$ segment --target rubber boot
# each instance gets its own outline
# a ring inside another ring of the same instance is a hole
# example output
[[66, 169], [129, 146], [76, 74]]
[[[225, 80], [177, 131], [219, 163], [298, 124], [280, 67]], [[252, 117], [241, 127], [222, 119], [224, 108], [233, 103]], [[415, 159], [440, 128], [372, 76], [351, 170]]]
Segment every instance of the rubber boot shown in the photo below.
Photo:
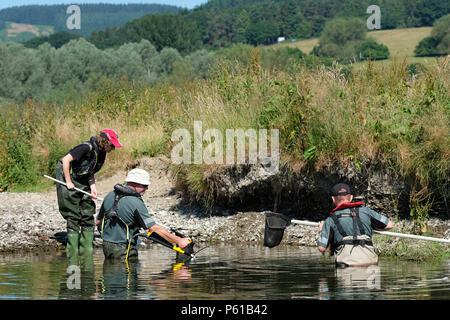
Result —
[[70, 259], [78, 259], [79, 247], [79, 241], [80, 237], [79, 233], [71, 231], [70, 230], [67, 234], [66, 257]]
[[79, 248], [80, 255], [82, 255], [85, 257], [92, 255], [93, 251], [93, 246], [94, 232], [92, 231], [83, 231], [82, 229], [81, 233], [80, 242], [80, 250]]

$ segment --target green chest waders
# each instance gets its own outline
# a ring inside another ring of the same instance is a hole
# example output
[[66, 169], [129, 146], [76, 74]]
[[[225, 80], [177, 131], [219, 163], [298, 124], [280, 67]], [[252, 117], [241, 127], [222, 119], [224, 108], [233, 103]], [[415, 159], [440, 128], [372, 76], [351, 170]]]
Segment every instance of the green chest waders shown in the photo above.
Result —
[[[65, 186], [58, 183], [56, 187], [57, 191], [58, 206], [61, 214], [66, 221], [68, 239], [66, 247], [66, 253], [68, 257], [74, 256], [78, 256], [78, 249], [80, 244], [82, 244], [82, 252], [92, 252], [92, 242], [95, 223], [94, 219], [95, 211], [95, 203], [89, 196], [75, 190], [70, 190]], [[56, 167], [56, 180], [65, 181], [65, 180], [62, 168], [62, 163], [60, 160]], [[90, 187], [73, 179], [72, 181], [76, 187], [87, 192], [90, 192]]]
[[[59, 211], [66, 221], [68, 237], [66, 249], [67, 257], [78, 256], [78, 253], [87, 254], [91, 254], [93, 249], [93, 241], [95, 225], [94, 214], [95, 216], [95, 203], [91, 197], [75, 190], [70, 190], [64, 185], [58, 184], [56, 186]], [[71, 163], [71, 180], [76, 187], [86, 192], [90, 193], [90, 187], [88, 181], [89, 177], [100, 170], [104, 162], [105, 154], [99, 151], [95, 137], [92, 137], [89, 142], [83, 143], [89, 146], [89, 151], [85, 157], [77, 164]], [[61, 160], [59, 160], [56, 166], [55, 178], [65, 182], [65, 179]]]

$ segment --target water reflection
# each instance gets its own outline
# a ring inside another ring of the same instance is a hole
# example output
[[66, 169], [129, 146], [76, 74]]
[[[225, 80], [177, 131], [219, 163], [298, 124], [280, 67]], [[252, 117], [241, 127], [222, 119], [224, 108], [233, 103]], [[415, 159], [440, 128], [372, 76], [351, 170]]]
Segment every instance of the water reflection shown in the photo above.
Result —
[[184, 263], [177, 263], [174, 252], [157, 245], [139, 252], [139, 261], [132, 263], [105, 261], [101, 250], [96, 250], [92, 259], [81, 259], [76, 263], [68, 261], [65, 257], [52, 254], [30, 255], [5, 255], [0, 258], [0, 299], [121, 299], [293, 299], [318, 299], [322, 300], [345, 299], [450, 299], [450, 270], [448, 262], [430, 263], [419, 263], [381, 258], [379, 265], [360, 268], [335, 269], [333, 259], [322, 255], [312, 248], [280, 247], [270, 249], [258, 246], [237, 246], [215, 245], [204, 250], [196, 260]]
[[[172, 297], [165, 293], [172, 291], [177, 283], [184, 282], [188, 282], [191, 278], [191, 270], [186, 263], [175, 262], [171, 264], [151, 262], [145, 265], [140, 261], [145, 261], [145, 254], [144, 258], [139, 261], [130, 261], [106, 260], [102, 261], [101, 275], [95, 273], [94, 261], [93, 257], [89, 258], [80, 257], [80, 261], [70, 260], [66, 260], [66, 271], [61, 278], [58, 299], [69, 299], [73, 300], [86, 299], [104, 299], [108, 300], [113, 299], [123, 300], [134, 299], [168, 299]], [[97, 257], [97, 263], [100, 262], [100, 257]], [[166, 269], [160, 269], [161, 266]]]
[[73, 258], [66, 260], [66, 272], [64, 273], [60, 282], [60, 287], [58, 299], [68, 299], [72, 300], [91, 299], [95, 297], [98, 290], [95, 281], [95, 275], [94, 260], [92, 255], [81, 255], [83, 256]]
[[371, 265], [373, 266], [361, 267], [336, 268], [336, 278], [337, 286], [336, 291], [340, 294], [335, 298], [350, 299], [373, 299], [377, 296], [373, 294], [378, 290], [381, 290], [381, 270], [379, 265]]

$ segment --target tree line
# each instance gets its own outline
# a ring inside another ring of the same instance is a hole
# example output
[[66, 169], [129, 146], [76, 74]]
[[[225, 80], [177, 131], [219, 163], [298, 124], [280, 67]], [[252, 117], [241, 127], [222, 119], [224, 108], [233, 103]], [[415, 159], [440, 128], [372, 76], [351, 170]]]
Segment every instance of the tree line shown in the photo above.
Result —
[[[148, 40], [144, 39], [128, 42], [116, 48], [100, 49], [82, 37], [72, 39], [73, 35], [67, 33], [60, 37], [56, 34], [49, 37], [49, 42], [37, 43], [35, 48], [16, 43], [0, 43], [0, 101], [23, 101], [29, 98], [36, 100], [57, 101], [70, 100], [101, 85], [103, 79], [116, 79], [126, 78], [131, 81], [152, 86], [165, 80], [175, 84], [183, 84], [187, 80], [208, 79], [220, 60], [239, 61], [244, 65], [249, 61], [251, 52], [255, 47], [248, 44], [234, 44], [229, 47], [216, 50], [199, 49], [184, 55], [176, 48], [164, 47], [160, 50]], [[262, 46], [256, 48], [261, 51], [261, 66], [268, 69], [277, 68], [287, 70], [295, 68], [295, 64], [315, 65], [319, 64], [332, 65], [333, 61], [345, 64], [368, 59], [375, 60], [390, 58], [388, 48], [367, 36], [367, 31], [361, 18], [337, 18], [327, 22], [317, 45], [309, 56], [297, 48]], [[432, 40], [434, 51], [426, 51], [423, 55], [449, 54], [450, 44], [450, 15], [446, 15], [435, 22], [430, 38], [426, 38], [418, 45], [416, 52], [427, 49], [426, 45]]]
[[147, 15], [118, 27], [111, 27], [91, 33], [88, 39], [98, 47], [103, 48], [118, 46], [128, 41], [137, 41], [141, 39], [146, 39], [152, 42], [158, 49], [167, 46], [175, 48], [182, 53], [188, 53], [201, 48], [211, 49], [229, 46], [235, 43], [241, 43], [253, 45], [270, 44], [275, 42], [279, 36], [298, 39], [316, 37], [320, 36], [327, 21], [336, 18], [350, 18], [355, 17], [365, 20], [370, 16], [365, 12], [370, 5], [378, 5], [381, 10], [381, 28], [386, 29], [429, 26], [433, 25], [434, 21], [445, 15], [450, 13], [450, 5], [448, 1], [434, 0], [210, 0], [209, 2], [192, 10], [182, 10], [175, 14]]
[[15, 43], [0, 43], [0, 99], [14, 101], [23, 101], [29, 98], [36, 100], [57, 101], [70, 100], [101, 85], [103, 79], [119, 80], [123, 78], [152, 86], [161, 81], [167, 80], [172, 75], [174, 68], [181, 64], [192, 66], [195, 70], [190, 77], [205, 78], [208, 66], [212, 62], [213, 54], [204, 50], [199, 50], [189, 55], [182, 57], [176, 49], [170, 48], [165, 48], [159, 51], [147, 40], [142, 40], [137, 43], [128, 43], [121, 46], [117, 49], [100, 50], [83, 38], [70, 41], [58, 49], [53, 48], [49, 43], [45, 43], [34, 49]]
[[[166, 47], [174, 48], [184, 55], [200, 49], [217, 49], [239, 43], [254, 45], [265, 45], [275, 43], [280, 35], [288, 39], [300, 39], [320, 36], [328, 21], [338, 18], [359, 18], [365, 21], [369, 15], [366, 11], [369, 5], [378, 5], [381, 10], [381, 29], [430, 26], [439, 18], [450, 13], [450, 5], [449, 1], [431, 0], [212, 0], [192, 10], [181, 9], [173, 6], [153, 5], [121, 5], [91, 4], [82, 5], [82, 30], [67, 30], [65, 11], [68, 7], [63, 5], [49, 6], [25, 6], [0, 10], [0, 26], [6, 21], [55, 26], [56, 35], [51, 39], [40, 38], [31, 40], [26, 46], [35, 48], [44, 42], [50, 42], [52, 46], [59, 47], [76, 36], [68, 36], [66, 32], [81, 34], [99, 49], [117, 48], [128, 42], [138, 42], [143, 39], [149, 40], [158, 51]], [[435, 42], [428, 40], [420, 54], [428, 53]]]
[[127, 43], [117, 48], [99, 49], [82, 37], [70, 41], [57, 48], [47, 43], [40, 44], [37, 48], [30, 48], [18, 43], [0, 43], [0, 105], [15, 101], [20, 103], [28, 99], [60, 103], [80, 99], [109, 81], [128, 81], [138, 85], [143, 84], [149, 87], [165, 82], [176, 85], [182, 85], [192, 81], [208, 79], [214, 76], [222, 63], [240, 63], [244, 65], [250, 61], [253, 50], [260, 51], [260, 67], [270, 70], [294, 70], [296, 65], [301, 64], [312, 66], [323, 64], [329, 66], [333, 65], [333, 59], [324, 57], [323, 58], [307, 55], [297, 48], [283, 47], [256, 47], [245, 44], [236, 44], [230, 47], [214, 51], [201, 49], [182, 56], [177, 49], [168, 47], [159, 50], [147, 40]]

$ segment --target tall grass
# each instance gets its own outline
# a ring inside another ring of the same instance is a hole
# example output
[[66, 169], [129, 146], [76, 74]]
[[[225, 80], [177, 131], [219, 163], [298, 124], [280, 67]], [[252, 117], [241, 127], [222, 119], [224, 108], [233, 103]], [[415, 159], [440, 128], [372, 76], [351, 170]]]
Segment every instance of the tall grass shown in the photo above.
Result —
[[[248, 63], [224, 62], [217, 66], [211, 78], [204, 81], [187, 81], [178, 86], [163, 83], [151, 88], [124, 80], [119, 82], [104, 79], [91, 94], [80, 102], [70, 102], [60, 105], [28, 101], [23, 105], [12, 104], [3, 106], [1, 112], [0, 142], [5, 148], [0, 149], [0, 185], [9, 186], [12, 190], [42, 183], [41, 174], [53, 174], [54, 163], [72, 147], [105, 128], [115, 128], [124, 147], [113, 152], [108, 158], [105, 172], [124, 168], [127, 161], [146, 155], [169, 154], [174, 143], [169, 139], [176, 128], [186, 128], [193, 134], [193, 121], [202, 121], [203, 129], [214, 128], [223, 131], [235, 128], [280, 129], [281, 158], [287, 163], [320, 167], [335, 161], [361, 161], [365, 159], [377, 161], [394, 168], [402, 175], [413, 176], [419, 186], [437, 189], [448, 197], [449, 156], [450, 74], [449, 57], [439, 59], [436, 64], [411, 77], [406, 63], [396, 60], [391, 66], [377, 66], [369, 62], [356, 72], [350, 73], [336, 65], [330, 67], [299, 64], [291, 67], [290, 71], [262, 68], [258, 50], [253, 50]], [[180, 181], [189, 192], [200, 195], [206, 192], [203, 176], [212, 166], [188, 166], [177, 168]]]
[[[290, 73], [260, 69], [256, 53], [248, 65], [222, 65], [216, 76], [186, 104], [181, 116], [186, 127], [191, 127], [194, 120], [201, 120], [204, 126], [221, 129], [228, 128], [279, 128], [281, 155], [288, 162], [319, 167], [337, 161], [343, 162], [349, 160], [359, 163], [366, 159], [382, 163], [395, 169], [400, 175], [412, 177], [419, 186], [430, 186], [430, 190], [440, 189], [438, 193], [448, 197], [449, 153], [449, 83], [449, 57], [441, 59], [437, 65], [413, 77], [408, 74], [408, 65], [403, 61], [396, 61], [390, 66], [376, 66], [369, 62], [359, 71], [346, 76], [346, 72], [337, 65], [331, 68], [322, 66], [311, 68], [300, 64]], [[203, 185], [197, 191], [205, 190]]]

